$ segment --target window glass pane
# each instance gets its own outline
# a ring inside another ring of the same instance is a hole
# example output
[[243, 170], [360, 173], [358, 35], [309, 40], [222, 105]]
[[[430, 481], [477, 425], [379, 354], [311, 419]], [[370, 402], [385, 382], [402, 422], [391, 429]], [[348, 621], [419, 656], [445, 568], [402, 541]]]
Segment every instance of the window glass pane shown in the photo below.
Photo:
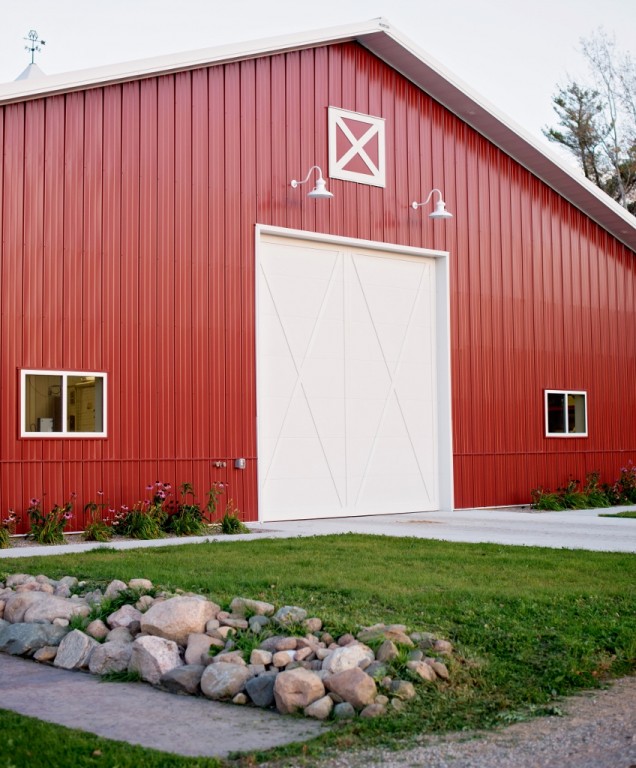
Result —
[[56, 375], [27, 374], [26, 379], [25, 404], [25, 419], [24, 430], [28, 432], [61, 432], [62, 411], [61, 402], [62, 386], [62, 376]]
[[103, 378], [98, 376], [69, 376], [67, 380], [67, 429], [68, 433], [79, 432], [103, 432], [102, 406]]
[[548, 392], [547, 396], [548, 422], [548, 433], [565, 433], [565, 393]]
[[583, 434], [586, 432], [585, 410], [585, 394], [570, 394], [568, 397], [568, 432]]

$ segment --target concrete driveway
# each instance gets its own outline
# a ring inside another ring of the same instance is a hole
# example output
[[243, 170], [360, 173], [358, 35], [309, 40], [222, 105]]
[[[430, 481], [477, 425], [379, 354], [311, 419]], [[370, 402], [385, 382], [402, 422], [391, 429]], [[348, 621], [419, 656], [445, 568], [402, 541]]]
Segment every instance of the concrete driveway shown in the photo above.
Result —
[[[636, 553], [636, 519], [601, 517], [600, 515], [634, 508], [624, 507], [607, 510], [593, 510], [550, 512], [540, 512], [526, 508], [456, 510], [397, 515], [339, 518], [248, 524], [253, 533], [234, 536], [219, 536], [168, 538], [147, 541], [133, 540], [111, 542], [107, 546], [119, 549], [181, 545], [186, 543], [242, 541], [349, 533], [357, 533], [479, 543], [491, 543], [614, 552]], [[33, 556], [77, 553], [105, 546], [97, 543], [81, 542], [57, 546], [35, 547], [14, 547], [0, 551], [0, 559]]]
[[258, 528], [270, 536], [302, 536], [352, 532], [392, 536], [404, 536], [460, 542], [486, 542], [502, 544], [636, 553], [636, 519], [601, 517], [602, 513], [621, 511], [628, 508], [622, 507], [609, 510], [593, 510], [550, 512], [540, 512], [525, 508], [444, 511], [388, 516], [376, 516], [299, 521], [259, 524]]

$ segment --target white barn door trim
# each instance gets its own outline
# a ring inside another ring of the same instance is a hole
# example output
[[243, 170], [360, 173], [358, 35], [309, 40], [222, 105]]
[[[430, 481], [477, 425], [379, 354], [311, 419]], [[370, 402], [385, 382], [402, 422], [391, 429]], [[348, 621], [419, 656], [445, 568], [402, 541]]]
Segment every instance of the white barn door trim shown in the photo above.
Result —
[[256, 347], [259, 519], [265, 521], [453, 509], [448, 253], [256, 225]]

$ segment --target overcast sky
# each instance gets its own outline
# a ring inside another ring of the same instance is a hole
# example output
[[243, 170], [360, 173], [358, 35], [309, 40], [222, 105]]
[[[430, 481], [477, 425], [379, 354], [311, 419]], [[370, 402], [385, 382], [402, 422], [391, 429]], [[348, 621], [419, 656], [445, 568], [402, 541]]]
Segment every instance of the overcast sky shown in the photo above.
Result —
[[14, 80], [30, 61], [23, 39], [32, 28], [47, 42], [35, 59], [44, 72], [51, 74], [230, 43], [357, 22], [384, 16], [399, 30], [512, 119], [538, 137], [546, 123], [554, 123], [551, 99], [557, 83], [586, 74], [585, 65], [578, 51], [580, 36], [588, 36], [601, 26], [615, 37], [623, 52], [636, 46], [636, 0], [318, 0], [312, 3], [301, 0], [71, 0], [0, 0], [0, 83]]

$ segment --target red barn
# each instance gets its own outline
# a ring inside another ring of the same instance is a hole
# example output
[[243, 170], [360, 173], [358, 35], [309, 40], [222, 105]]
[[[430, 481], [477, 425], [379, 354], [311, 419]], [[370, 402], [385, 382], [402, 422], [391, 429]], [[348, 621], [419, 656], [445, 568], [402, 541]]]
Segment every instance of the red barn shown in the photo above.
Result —
[[[52, 504], [77, 491], [79, 508], [101, 491], [112, 505], [134, 502], [154, 480], [192, 483], [201, 497], [213, 481], [223, 481], [248, 521], [525, 504], [532, 490], [598, 469], [610, 480], [636, 452], [636, 220], [402, 37], [383, 19], [361, 25], [0, 86], [0, 364], [0, 502], [23, 513], [29, 498], [45, 493]], [[453, 218], [429, 218], [432, 211], [444, 212], [442, 197]]]

